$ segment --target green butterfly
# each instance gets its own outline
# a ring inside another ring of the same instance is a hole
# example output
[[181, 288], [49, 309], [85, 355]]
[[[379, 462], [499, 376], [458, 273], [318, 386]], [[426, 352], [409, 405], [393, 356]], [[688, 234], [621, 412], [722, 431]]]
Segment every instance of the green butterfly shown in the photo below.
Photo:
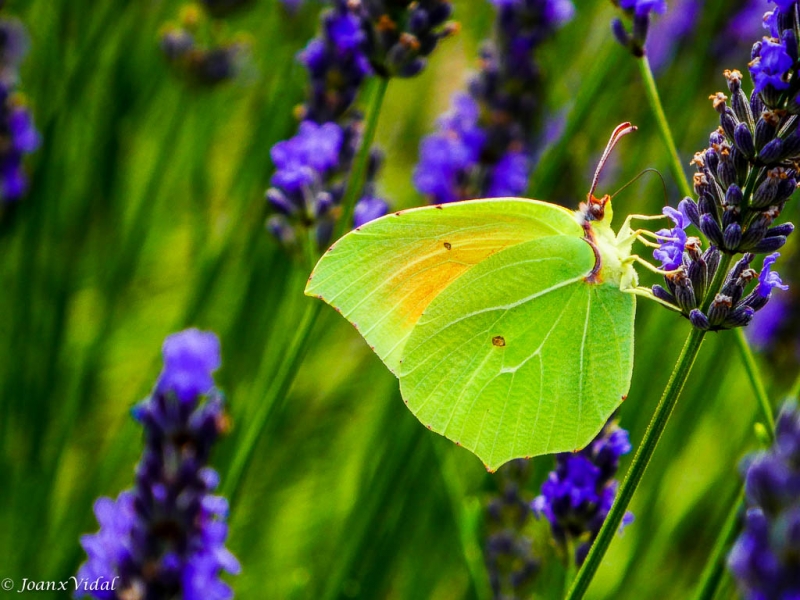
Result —
[[609, 195], [597, 200], [593, 195], [599, 171], [617, 140], [636, 128], [627, 123], [617, 127], [602, 159], [587, 201], [577, 213], [547, 202], [515, 198], [486, 199], [409, 209], [382, 217], [348, 233], [328, 250], [311, 273], [305, 292], [330, 304], [353, 324], [399, 381], [404, 402], [423, 424], [475, 453], [491, 471], [512, 459], [581, 448], [590, 442], [627, 395], [633, 368], [636, 275], [631, 247], [639, 232], [631, 231], [629, 218], [616, 235], [609, 225], [612, 215]]

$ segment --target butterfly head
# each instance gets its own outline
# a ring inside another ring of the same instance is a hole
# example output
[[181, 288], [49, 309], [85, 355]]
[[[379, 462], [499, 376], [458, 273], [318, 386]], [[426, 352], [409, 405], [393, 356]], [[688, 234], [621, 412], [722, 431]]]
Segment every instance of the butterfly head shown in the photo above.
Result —
[[[606, 212], [611, 212], [610, 195], [606, 194], [599, 198], [590, 193], [587, 198], [587, 201], [580, 204], [580, 210], [586, 222], [596, 222], [605, 220]], [[609, 214], [609, 223], [611, 219], [611, 214]]]

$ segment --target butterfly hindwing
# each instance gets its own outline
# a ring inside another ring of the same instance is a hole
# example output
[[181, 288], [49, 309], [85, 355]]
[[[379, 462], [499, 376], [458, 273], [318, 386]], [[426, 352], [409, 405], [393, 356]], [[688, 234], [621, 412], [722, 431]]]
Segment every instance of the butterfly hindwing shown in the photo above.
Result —
[[581, 238], [562, 235], [547, 237], [514, 246], [492, 256], [455, 281], [429, 304], [407, 341], [400, 371], [401, 392], [410, 409], [425, 425], [476, 453], [492, 470], [512, 458], [579, 449], [592, 439], [627, 393], [632, 369], [634, 297], [620, 292], [617, 286], [588, 283], [585, 279], [595, 263], [591, 247]]

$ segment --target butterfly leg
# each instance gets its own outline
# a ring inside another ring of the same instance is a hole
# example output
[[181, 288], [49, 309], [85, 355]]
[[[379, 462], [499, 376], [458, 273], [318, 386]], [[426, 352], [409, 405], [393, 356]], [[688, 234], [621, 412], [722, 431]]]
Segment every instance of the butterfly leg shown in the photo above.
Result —
[[647, 261], [643, 259], [637, 255], [631, 255], [626, 261], [634, 261], [644, 266], [649, 270], [654, 273], [661, 275], [666, 276], [674, 274], [680, 270], [680, 268], [675, 270], [667, 271], [656, 267]]
[[617, 239], [617, 245], [631, 244], [634, 240], [639, 239], [641, 240], [640, 236], [647, 234], [655, 235], [645, 229], [631, 230], [631, 224], [633, 220], [640, 220], [651, 221], [665, 218], [665, 215], [649, 215], [631, 214], [626, 218], [618, 232]]
[[647, 298], [655, 301], [669, 309], [676, 312], [681, 312], [678, 307], [654, 295], [650, 289], [642, 286], [637, 286], [620, 290], [623, 292]]

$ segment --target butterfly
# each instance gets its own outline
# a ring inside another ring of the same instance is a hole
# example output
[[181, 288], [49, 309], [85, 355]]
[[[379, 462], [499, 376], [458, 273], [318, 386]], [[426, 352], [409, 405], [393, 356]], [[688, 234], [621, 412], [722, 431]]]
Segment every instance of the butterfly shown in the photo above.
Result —
[[627, 219], [617, 235], [612, 230], [610, 196], [594, 197], [600, 170], [618, 139], [637, 128], [625, 122], [615, 130], [597, 169], [587, 201], [575, 212], [551, 203], [519, 198], [498, 198], [465, 201], [398, 211], [358, 227], [333, 244], [318, 262], [308, 281], [305, 293], [323, 300], [349, 320], [399, 381], [403, 401], [423, 424], [476, 454], [491, 472], [510, 459], [578, 449], [589, 443], [628, 394], [633, 367], [636, 296], [629, 292], [638, 282], [631, 248], [636, 235]]

